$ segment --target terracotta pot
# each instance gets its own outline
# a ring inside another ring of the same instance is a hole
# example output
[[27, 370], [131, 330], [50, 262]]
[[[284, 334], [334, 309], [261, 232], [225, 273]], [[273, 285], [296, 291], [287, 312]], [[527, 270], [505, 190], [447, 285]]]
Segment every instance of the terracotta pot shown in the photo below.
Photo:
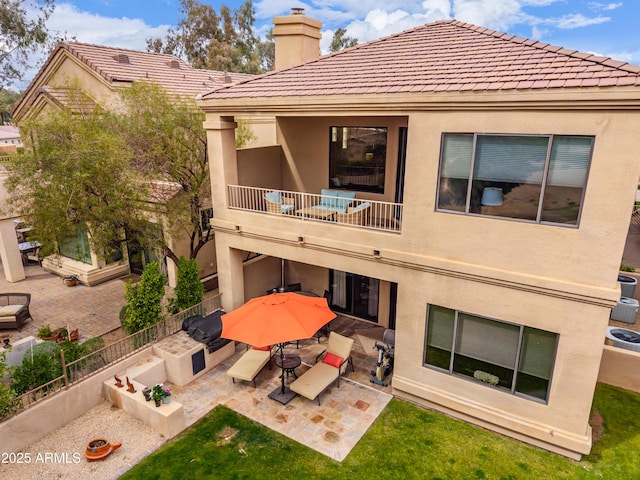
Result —
[[64, 283], [69, 287], [75, 286], [78, 284], [78, 280], [76, 279], [64, 279]]

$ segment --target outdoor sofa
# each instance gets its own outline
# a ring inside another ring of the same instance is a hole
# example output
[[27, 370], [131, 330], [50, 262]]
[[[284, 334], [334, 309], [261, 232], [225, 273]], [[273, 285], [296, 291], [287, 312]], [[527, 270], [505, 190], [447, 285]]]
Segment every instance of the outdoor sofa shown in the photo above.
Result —
[[20, 329], [26, 321], [32, 318], [29, 309], [31, 294], [29, 293], [0, 293], [0, 329]]

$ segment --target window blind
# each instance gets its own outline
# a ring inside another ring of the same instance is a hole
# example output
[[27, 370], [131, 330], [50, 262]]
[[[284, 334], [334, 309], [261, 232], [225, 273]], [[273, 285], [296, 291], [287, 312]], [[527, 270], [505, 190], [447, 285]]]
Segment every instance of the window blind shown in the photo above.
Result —
[[491, 320], [460, 313], [458, 319], [456, 353], [489, 363], [511, 369], [515, 368], [519, 334], [519, 326], [496, 322]]
[[443, 150], [442, 154], [443, 160], [441, 177], [467, 179], [469, 178], [473, 146], [473, 134], [448, 134], [443, 137]]
[[548, 147], [548, 137], [523, 136], [501, 136], [479, 135], [476, 141], [476, 157], [474, 165], [474, 180], [478, 180], [524, 184], [541, 184], [543, 176]]

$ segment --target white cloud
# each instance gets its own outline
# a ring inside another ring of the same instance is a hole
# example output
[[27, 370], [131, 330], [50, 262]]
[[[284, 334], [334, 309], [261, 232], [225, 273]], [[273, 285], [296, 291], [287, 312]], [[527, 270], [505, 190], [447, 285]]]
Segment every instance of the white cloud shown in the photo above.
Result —
[[598, 11], [609, 11], [614, 10], [623, 6], [623, 2], [614, 3], [610, 3], [606, 4], [598, 2], [590, 2], [589, 1], [588, 6], [591, 10]]
[[523, 19], [523, 15], [521, 9], [521, 2], [514, 0], [454, 0], [454, 15], [456, 19], [469, 23], [497, 30], [505, 31], [515, 24], [522, 23]]
[[544, 22], [548, 24], [553, 25], [561, 29], [574, 29], [608, 22], [612, 19], [609, 17], [600, 17], [590, 18], [580, 14], [572, 14], [554, 19], [550, 19]]
[[167, 25], [155, 27], [148, 26], [142, 19], [133, 19], [125, 17], [119, 18], [106, 17], [81, 11], [76, 7], [67, 3], [59, 3], [47, 24], [50, 30], [61, 32], [67, 32], [76, 37], [76, 41], [139, 50], [146, 50], [146, 39], [153, 37], [163, 37], [171, 26]]

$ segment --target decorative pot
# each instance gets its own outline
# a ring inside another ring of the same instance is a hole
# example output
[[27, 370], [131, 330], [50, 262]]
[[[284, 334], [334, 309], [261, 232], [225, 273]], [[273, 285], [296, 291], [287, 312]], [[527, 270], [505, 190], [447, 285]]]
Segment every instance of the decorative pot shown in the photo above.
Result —
[[75, 286], [78, 284], [78, 280], [76, 279], [67, 278], [63, 280], [66, 286], [71, 287]]
[[167, 396], [162, 399], [162, 403], [166, 404], [170, 403], [171, 397], [169, 396]]
[[146, 401], [150, 401], [151, 400], [151, 396], [148, 395], [144, 395]]
[[161, 403], [161, 400], [155, 399], [154, 398], [155, 405], [156, 407], [160, 407]]

